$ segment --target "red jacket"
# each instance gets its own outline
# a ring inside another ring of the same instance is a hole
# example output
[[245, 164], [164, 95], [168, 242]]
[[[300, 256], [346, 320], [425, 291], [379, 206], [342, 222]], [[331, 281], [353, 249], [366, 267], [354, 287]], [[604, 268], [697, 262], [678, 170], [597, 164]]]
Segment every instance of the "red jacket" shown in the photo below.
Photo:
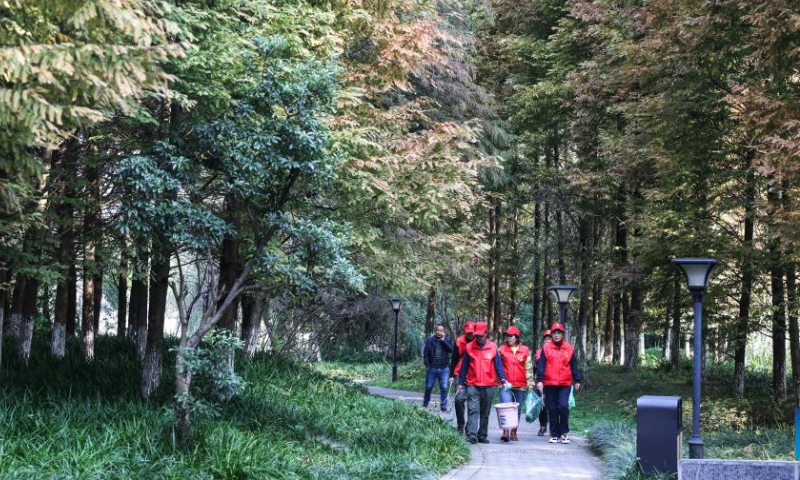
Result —
[[[571, 386], [573, 383], [573, 371], [577, 373], [576, 362], [574, 358], [574, 347], [564, 340], [558, 344], [554, 341], [550, 342], [543, 347], [542, 355], [544, 356], [543, 368], [537, 371], [537, 380], [542, 377], [542, 381], [545, 386]], [[579, 374], [574, 380], [580, 381]]]
[[528, 384], [528, 378], [526, 366], [527, 361], [530, 351], [528, 347], [520, 344], [515, 354], [509, 345], [505, 344], [500, 349], [500, 353], [507, 381], [511, 383], [513, 388], [525, 388]]
[[468, 344], [471, 343], [466, 340], [466, 335], [464, 334], [457, 338], [455, 347], [456, 349], [456, 355], [458, 359], [457, 363], [455, 365], [453, 375], [454, 377], [458, 377], [460, 372], [461, 364], [461, 360], [464, 353]]
[[467, 344], [465, 354], [469, 359], [468, 369], [465, 383], [469, 386], [480, 386], [493, 387], [497, 385], [498, 381], [498, 376], [495, 367], [495, 358], [499, 354], [496, 345], [492, 342], [487, 340], [483, 348], [478, 348], [478, 344], [474, 341]]

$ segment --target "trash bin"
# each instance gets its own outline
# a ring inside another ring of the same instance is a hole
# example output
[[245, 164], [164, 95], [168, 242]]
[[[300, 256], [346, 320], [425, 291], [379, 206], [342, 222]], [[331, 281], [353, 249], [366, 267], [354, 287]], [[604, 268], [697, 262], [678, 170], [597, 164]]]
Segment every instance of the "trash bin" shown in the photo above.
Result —
[[682, 448], [682, 401], [680, 397], [666, 396], [642, 396], [637, 399], [637, 452], [642, 470], [646, 474], [651, 474], [656, 472], [674, 474], [678, 473], [678, 461], [681, 456]]

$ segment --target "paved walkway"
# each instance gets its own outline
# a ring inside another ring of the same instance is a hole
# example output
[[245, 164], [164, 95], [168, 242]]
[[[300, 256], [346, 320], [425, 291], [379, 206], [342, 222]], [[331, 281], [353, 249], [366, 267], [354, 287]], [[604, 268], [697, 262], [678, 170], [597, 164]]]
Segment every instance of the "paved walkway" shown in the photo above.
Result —
[[[519, 441], [506, 443], [500, 441], [501, 430], [497, 426], [494, 411], [490, 420], [489, 439], [491, 443], [471, 445], [471, 459], [467, 464], [448, 473], [442, 480], [500, 480], [530, 478], [544, 478], [548, 480], [601, 480], [601, 468], [598, 459], [593, 455], [584, 439], [571, 437], [572, 443], [568, 445], [548, 444], [548, 436], [540, 437], [536, 435], [539, 427], [539, 423], [529, 424], [523, 420], [518, 432]], [[369, 387], [370, 393], [409, 402], [422, 404], [423, 394], [375, 387]], [[438, 412], [438, 388], [434, 393], [435, 400], [430, 405], [432, 413], [439, 414], [451, 422], [453, 414]]]

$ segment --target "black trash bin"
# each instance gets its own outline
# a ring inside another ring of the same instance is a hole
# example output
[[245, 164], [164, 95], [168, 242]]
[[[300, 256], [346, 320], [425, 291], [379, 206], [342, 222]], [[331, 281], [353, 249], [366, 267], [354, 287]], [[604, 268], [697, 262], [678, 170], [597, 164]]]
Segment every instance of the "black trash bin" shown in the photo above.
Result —
[[682, 422], [682, 402], [681, 397], [666, 396], [642, 396], [637, 399], [637, 452], [642, 470], [646, 475], [657, 472], [677, 474], [678, 470], [678, 461], [681, 455], [682, 447], [682, 436], [681, 432]]

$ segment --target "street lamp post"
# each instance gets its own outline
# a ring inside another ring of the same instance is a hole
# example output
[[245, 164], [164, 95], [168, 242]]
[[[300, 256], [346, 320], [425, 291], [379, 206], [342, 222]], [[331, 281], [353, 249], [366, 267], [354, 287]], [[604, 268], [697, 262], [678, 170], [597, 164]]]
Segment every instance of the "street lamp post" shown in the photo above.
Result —
[[702, 459], [704, 455], [704, 443], [700, 435], [701, 374], [702, 346], [702, 299], [712, 272], [718, 264], [718, 260], [711, 258], [675, 258], [671, 262], [680, 267], [686, 276], [688, 287], [692, 295], [694, 307], [693, 366], [693, 412], [692, 435], [689, 441], [689, 453], [691, 459]]
[[400, 299], [394, 298], [390, 300], [390, 302], [395, 315], [394, 332], [394, 345], [393, 349], [392, 366], [392, 382], [395, 382], [397, 379], [397, 355], [398, 333], [398, 325], [399, 313], [401, 308], [402, 302]]
[[553, 295], [559, 306], [559, 319], [561, 324], [566, 324], [566, 315], [567, 309], [571, 295], [576, 291], [578, 287], [571, 285], [556, 285], [548, 288], [548, 289]]

